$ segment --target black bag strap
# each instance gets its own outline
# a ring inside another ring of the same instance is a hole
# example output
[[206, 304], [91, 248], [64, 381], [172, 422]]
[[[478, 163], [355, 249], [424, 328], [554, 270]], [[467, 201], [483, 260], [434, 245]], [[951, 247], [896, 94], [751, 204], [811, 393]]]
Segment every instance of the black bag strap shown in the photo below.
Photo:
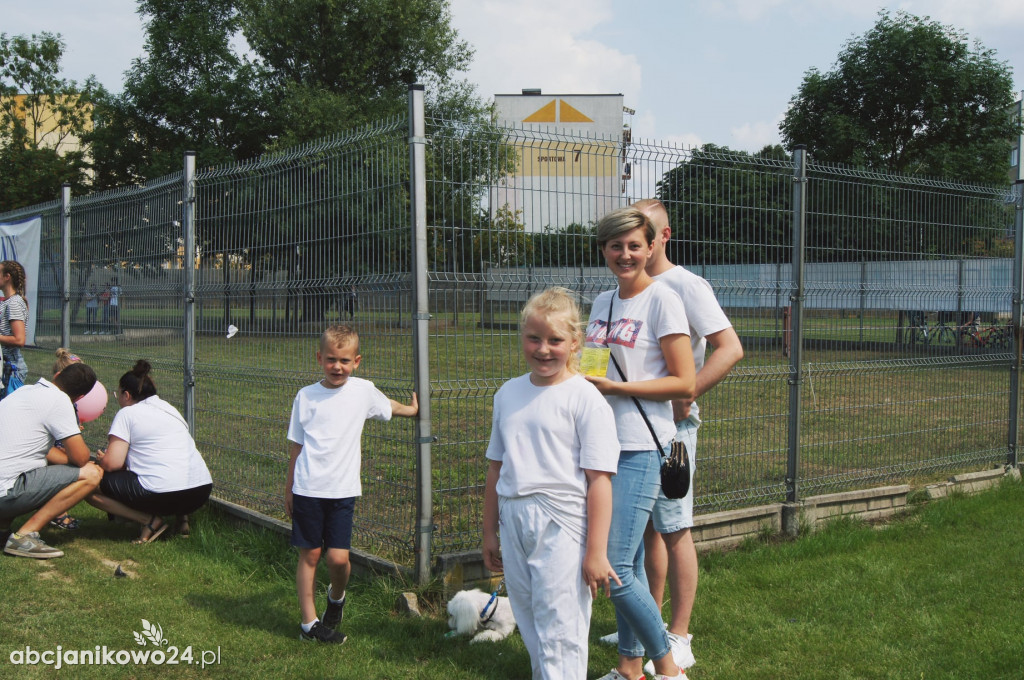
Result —
[[[622, 378], [623, 382], [629, 382], [611, 350], [611, 344], [607, 339], [611, 332], [612, 310], [612, 306], [617, 292], [612, 290], [609, 304], [609, 308], [606, 332], [606, 339], [609, 349], [609, 355], [613, 364]], [[630, 398], [634, 403], [653, 438], [660, 456], [664, 460], [667, 458], [653, 427], [646, 413], [639, 400], [634, 396], [630, 395]]]

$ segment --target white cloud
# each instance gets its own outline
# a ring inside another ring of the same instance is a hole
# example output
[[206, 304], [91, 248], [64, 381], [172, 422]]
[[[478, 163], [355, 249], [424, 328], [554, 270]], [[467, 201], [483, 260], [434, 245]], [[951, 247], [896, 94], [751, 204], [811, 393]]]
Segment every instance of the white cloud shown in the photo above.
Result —
[[780, 114], [773, 121], [764, 121], [746, 122], [739, 126], [729, 128], [733, 142], [729, 144], [730, 148], [752, 152], [758, 151], [767, 145], [781, 143], [779, 131], [779, 126], [784, 115]]
[[641, 87], [642, 73], [638, 58], [610, 46], [581, 36], [612, 18], [610, 0], [564, 0], [558, 3], [547, 0], [452, 0], [453, 24], [461, 37], [477, 49], [467, 78], [478, 85], [479, 94], [487, 98], [496, 94], [517, 93], [524, 87], [538, 87], [549, 93], [622, 93], [628, 101], [637, 101]]
[[683, 133], [665, 136], [661, 139], [666, 145], [683, 149], [690, 149], [703, 146], [705, 143], [701, 136], [696, 133]]
[[760, 20], [766, 15], [772, 13], [781, 6], [786, 5], [788, 0], [712, 0], [704, 4], [704, 8], [709, 14], [737, 19], [750, 22]]
[[933, 19], [971, 32], [990, 28], [1000, 29], [1012, 24], [1018, 25], [1024, 21], [1024, 3], [1019, 0], [908, 0], [898, 5], [903, 9], [918, 16], [929, 16]]

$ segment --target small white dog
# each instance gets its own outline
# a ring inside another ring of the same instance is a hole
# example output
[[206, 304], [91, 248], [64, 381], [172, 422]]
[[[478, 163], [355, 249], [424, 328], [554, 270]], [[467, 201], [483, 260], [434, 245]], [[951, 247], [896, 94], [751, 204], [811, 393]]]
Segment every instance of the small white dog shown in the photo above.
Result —
[[516, 624], [508, 597], [495, 597], [492, 602], [492, 595], [476, 589], [460, 591], [454, 595], [447, 605], [449, 615], [448, 624], [454, 635], [474, 635], [470, 642], [495, 641], [505, 638], [515, 630]]

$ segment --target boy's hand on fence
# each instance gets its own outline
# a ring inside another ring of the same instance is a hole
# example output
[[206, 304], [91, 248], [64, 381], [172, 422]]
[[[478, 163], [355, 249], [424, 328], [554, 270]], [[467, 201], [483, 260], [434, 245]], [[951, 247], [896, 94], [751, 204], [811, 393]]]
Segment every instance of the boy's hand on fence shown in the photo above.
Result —
[[415, 417], [418, 413], [419, 410], [417, 394], [413, 391], [411, 402], [407, 405], [390, 398], [390, 400], [393, 416], [406, 417]]

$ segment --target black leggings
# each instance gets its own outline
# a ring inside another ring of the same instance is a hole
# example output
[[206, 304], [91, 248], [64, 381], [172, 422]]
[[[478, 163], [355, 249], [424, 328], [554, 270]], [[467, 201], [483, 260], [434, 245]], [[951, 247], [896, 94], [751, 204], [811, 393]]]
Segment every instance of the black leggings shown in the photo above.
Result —
[[105, 473], [100, 484], [100, 493], [133, 509], [153, 515], [180, 515], [192, 513], [206, 503], [211, 493], [212, 484], [177, 491], [160, 493], [147, 490], [139, 482], [137, 474], [129, 470], [123, 469]]

